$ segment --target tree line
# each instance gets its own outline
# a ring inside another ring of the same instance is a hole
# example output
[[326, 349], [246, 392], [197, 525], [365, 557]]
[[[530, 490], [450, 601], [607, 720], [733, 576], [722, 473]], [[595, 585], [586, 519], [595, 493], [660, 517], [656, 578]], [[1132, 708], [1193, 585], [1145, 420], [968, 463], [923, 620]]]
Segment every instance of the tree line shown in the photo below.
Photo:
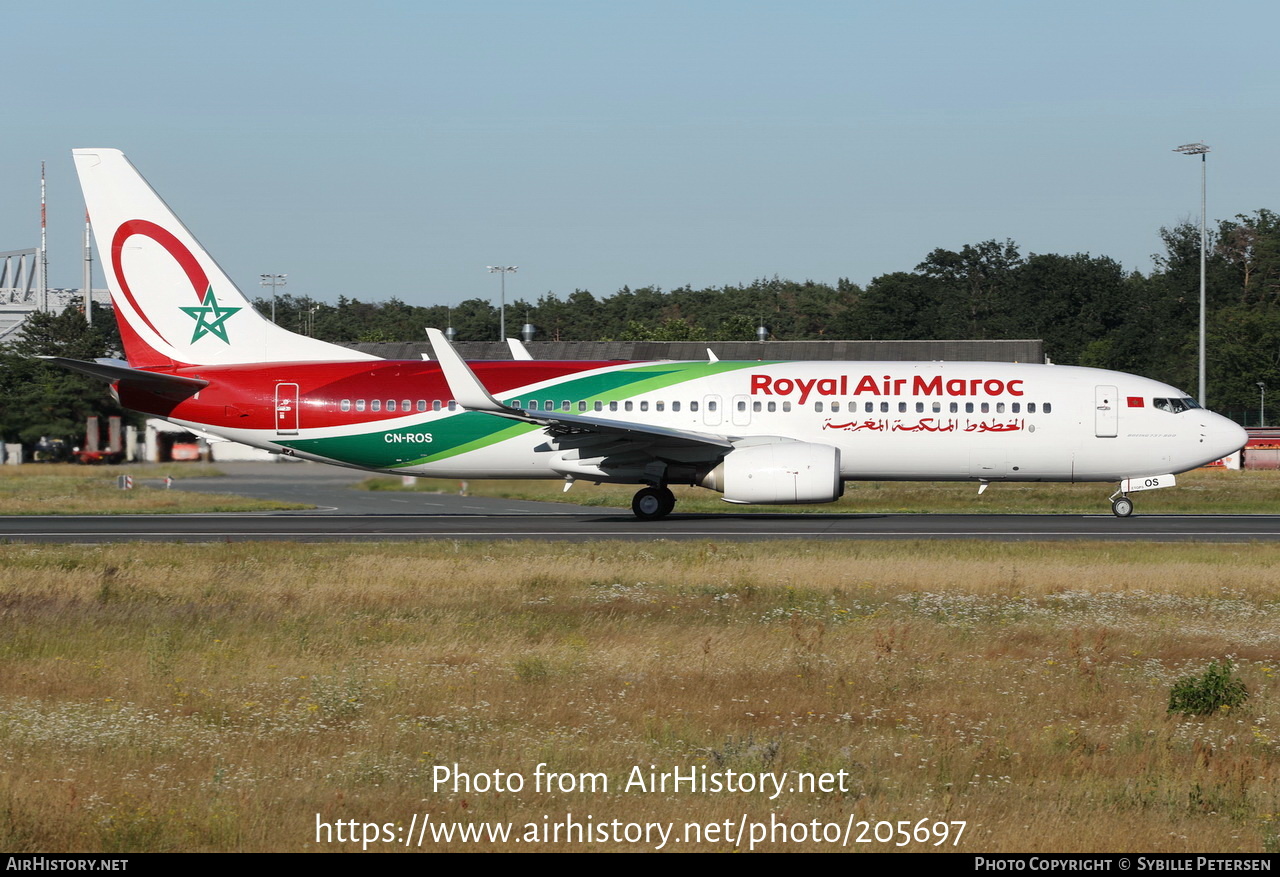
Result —
[[[516, 336], [526, 320], [536, 326], [538, 340], [754, 340], [761, 325], [773, 340], [1043, 339], [1047, 355], [1056, 363], [1127, 371], [1164, 381], [1195, 395], [1197, 384], [1200, 229], [1183, 222], [1161, 230], [1162, 248], [1150, 273], [1127, 272], [1110, 256], [1023, 253], [1013, 240], [990, 240], [953, 249], [934, 249], [914, 269], [880, 275], [863, 287], [841, 278], [834, 284], [773, 278], [742, 285], [669, 290], [627, 287], [602, 297], [582, 289], [511, 302], [506, 310], [508, 335]], [[1259, 382], [1280, 390], [1280, 215], [1264, 209], [1217, 223], [1209, 232], [1207, 256], [1207, 403], [1246, 426], [1259, 423]], [[90, 331], [78, 309], [32, 316], [22, 341], [0, 352], [0, 437], [30, 442], [42, 435], [78, 437], [86, 415], [120, 413], [99, 381], [37, 362], [31, 356], [43, 354], [87, 359], [120, 353], [114, 322], [103, 313]], [[424, 327], [454, 327], [460, 340], [497, 340], [499, 311], [490, 300], [472, 299], [450, 306], [413, 306], [395, 297], [378, 303], [342, 297], [335, 305], [285, 293], [275, 300], [276, 321], [286, 328], [336, 343], [425, 340]], [[255, 305], [270, 315], [272, 300], [259, 298]]]
[[[736, 286], [622, 289], [604, 297], [582, 289], [509, 303], [506, 313], [508, 334], [515, 337], [526, 320], [536, 326], [537, 340], [754, 340], [761, 325], [773, 340], [857, 339], [919, 340], [1040, 338], [1052, 362], [1126, 371], [1161, 380], [1195, 395], [1198, 369], [1200, 230], [1195, 224], [1183, 223], [1161, 229], [1162, 252], [1155, 254], [1152, 272], [1125, 271], [1114, 258], [1084, 254], [1024, 254], [1013, 240], [985, 241], [955, 250], [934, 249], [912, 270], [879, 275], [863, 287], [841, 278], [834, 284], [773, 278]], [[1207, 330], [1207, 401], [1211, 407], [1252, 426], [1259, 421], [1259, 382], [1280, 389], [1280, 215], [1264, 209], [1219, 223], [1208, 231], [1206, 270]], [[473, 298], [453, 306], [411, 306], [397, 298], [375, 303], [341, 297], [336, 305], [285, 294], [276, 300], [277, 320], [286, 327], [335, 342], [424, 340], [424, 326], [454, 327], [460, 340], [497, 340], [499, 313], [492, 301]], [[258, 299], [259, 309], [268, 314], [271, 301]]]

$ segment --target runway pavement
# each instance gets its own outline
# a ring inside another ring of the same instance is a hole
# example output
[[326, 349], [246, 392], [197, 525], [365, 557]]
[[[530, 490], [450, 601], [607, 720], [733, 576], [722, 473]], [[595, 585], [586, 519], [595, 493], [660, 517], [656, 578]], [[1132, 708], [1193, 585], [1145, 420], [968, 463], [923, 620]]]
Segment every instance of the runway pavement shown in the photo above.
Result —
[[140, 540], [182, 542], [287, 540], [315, 542], [444, 539], [628, 540], [897, 539], [935, 539], [1050, 540], [1280, 542], [1280, 516], [1262, 515], [1217, 516], [1155, 515], [1118, 519], [1111, 515], [930, 515], [725, 513], [713, 514], [675, 514], [657, 522], [639, 522], [626, 510], [444, 494], [369, 492], [350, 488], [369, 473], [311, 464], [218, 464], [227, 477], [183, 481], [178, 472], [177, 488], [304, 502], [318, 507], [309, 511], [194, 515], [0, 517], [0, 541], [92, 543]]

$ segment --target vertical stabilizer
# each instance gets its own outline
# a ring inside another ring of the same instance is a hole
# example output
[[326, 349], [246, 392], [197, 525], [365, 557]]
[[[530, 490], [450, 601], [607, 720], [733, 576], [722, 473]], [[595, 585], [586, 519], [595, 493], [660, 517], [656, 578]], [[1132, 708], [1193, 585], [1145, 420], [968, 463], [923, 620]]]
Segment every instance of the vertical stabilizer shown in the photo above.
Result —
[[378, 358], [287, 331], [261, 316], [248, 300], [118, 149], [75, 149], [73, 155], [130, 365], [146, 368], [171, 366], [291, 361], [328, 361]]

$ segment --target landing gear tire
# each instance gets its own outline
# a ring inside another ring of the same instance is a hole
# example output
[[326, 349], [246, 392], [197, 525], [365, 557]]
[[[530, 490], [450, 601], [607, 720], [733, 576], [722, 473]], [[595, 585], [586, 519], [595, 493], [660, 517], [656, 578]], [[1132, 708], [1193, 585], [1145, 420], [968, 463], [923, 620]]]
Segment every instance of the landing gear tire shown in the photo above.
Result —
[[633, 498], [632, 507], [633, 512], [638, 519], [645, 521], [657, 520], [666, 516], [673, 510], [675, 503], [675, 497], [669, 489], [664, 487], [649, 487], [638, 491]]
[[1121, 518], [1129, 517], [1132, 514], [1134, 506], [1133, 501], [1127, 497], [1118, 497], [1112, 501], [1112, 510], [1114, 515]]

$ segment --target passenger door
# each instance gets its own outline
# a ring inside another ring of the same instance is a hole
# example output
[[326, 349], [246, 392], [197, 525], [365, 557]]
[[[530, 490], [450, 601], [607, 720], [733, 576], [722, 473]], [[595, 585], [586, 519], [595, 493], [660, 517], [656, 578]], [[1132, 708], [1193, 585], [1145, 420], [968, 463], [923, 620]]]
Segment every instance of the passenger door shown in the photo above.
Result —
[[1118, 395], [1116, 386], [1108, 386], [1100, 385], [1095, 387], [1095, 433], [1097, 437], [1118, 437]]
[[299, 386], [295, 383], [278, 383], [276, 387], [275, 404], [276, 418], [276, 435], [281, 436], [298, 434], [299, 426]]

